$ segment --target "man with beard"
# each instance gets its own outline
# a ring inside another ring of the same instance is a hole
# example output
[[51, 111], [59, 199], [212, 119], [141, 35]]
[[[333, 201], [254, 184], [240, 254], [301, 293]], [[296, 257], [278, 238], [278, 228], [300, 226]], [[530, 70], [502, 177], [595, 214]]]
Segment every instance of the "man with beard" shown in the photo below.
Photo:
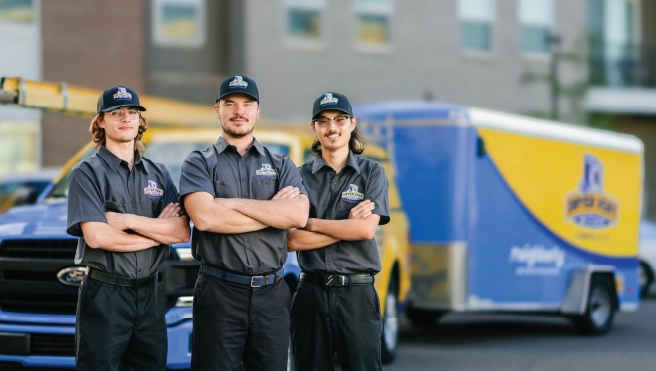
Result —
[[305, 227], [309, 210], [309, 202], [298, 169], [287, 156], [275, 154], [260, 145], [252, 133], [260, 111], [258, 90], [255, 81], [245, 76], [237, 75], [225, 79], [221, 84], [216, 99], [215, 111], [222, 128], [222, 134], [214, 145], [205, 150], [192, 152], [183, 163], [180, 187], [184, 207], [194, 223], [192, 242], [192, 255], [202, 263], [195, 287], [193, 306], [194, 321], [191, 369], [199, 371], [222, 370], [262, 370], [286, 370], [289, 338], [289, 325], [290, 291], [283, 277], [283, 265], [287, 257], [286, 241], [289, 228]]
[[374, 237], [377, 226], [389, 223], [388, 181], [383, 167], [379, 162], [359, 156], [365, 149], [365, 142], [357, 127], [350, 103], [344, 94], [328, 92], [314, 100], [311, 126], [317, 137], [311, 148], [317, 158], [302, 165], [300, 170], [311, 204], [310, 217], [304, 229], [291, 229], [288, 244], [290, 251], [298, 251], [298, 260], [302, 271], [291, 311], [291, 327], [292, 347], [297, 370], [334, 370], [333, 361], [336, 352], [342, 369], [368, 371], [381, 369], [380, 341], [382, 330], [378, 296], [374, 287], [374, 275], [381, 270], [380, 258]]
[[140, 139], [147, 128], [146, 119], [140, 114], [147, 109], [140, 105], [138, 95], [130, 88], [118, 86], [104, 91], [98, 101], [96, 117], [91, 121], [90, 130], [97, 153], [77, 164], [71, 171], [69, 180], [67, 233], [79, 237], [75, 264], [87, 266], [87, 271], [80, 285], [76, 317], [76, 370], [102, 371], [131, 370], [165, 371], [168, 345], [165, 317], [167, 309], [167, 297], [158, 284], [157, 266], [169, 256], [170, 244], [189, 241], [189, 218], [180, 215], [179, 194], [165, 166], [140, 156], [146, 150]]

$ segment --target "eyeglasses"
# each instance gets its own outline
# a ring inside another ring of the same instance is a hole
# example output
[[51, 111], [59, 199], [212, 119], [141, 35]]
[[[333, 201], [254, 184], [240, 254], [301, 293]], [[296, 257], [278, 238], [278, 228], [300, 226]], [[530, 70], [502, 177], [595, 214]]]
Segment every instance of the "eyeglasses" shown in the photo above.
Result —
[[[118, 120], [122, 118], [125, 113], [122, 109], [116, 109], [109, 112], [112, 118]], [[129, 118], [134, 119], [139, 117], [139, 110], [135, 108], [133, 108], [128, 110], [127, 114]]]
[[346, 115], [341, 115], [333, 118], [322, 117], [317, 119], [313, 119], [312, 121], [320, 126], [329, 126], [332, 120], [333, 121], [334, 121], [337, 126], [341, 126], [345, 125], [352, 116]]

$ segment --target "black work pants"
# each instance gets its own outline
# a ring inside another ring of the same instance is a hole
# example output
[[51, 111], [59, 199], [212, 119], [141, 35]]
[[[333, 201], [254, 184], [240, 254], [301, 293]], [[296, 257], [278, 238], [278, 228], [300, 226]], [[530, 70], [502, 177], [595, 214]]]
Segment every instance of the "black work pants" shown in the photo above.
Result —
[[283, 278], [277, 283], [253, 289], [247, 285], [226, 281], [200, 272], [197, 280], [194, 294], [193, 311], [193, 337], [191, 371], [227, 371], [242, 370], [271, 371], [283, 371], [287, 369], [289, 338], [289, 315], [291, 295], [287, 284]]
[[167, 307], [166, 295], [155, 281], [153, 285], [139, 288], [118, 286], [114, 284], [107, 284], [85, 276], [80, 284], [76, 317], [76, 370], [81, 371], [142, 371], [146, 370], [165, 371], [168, 346], [165, 318]]
[[334, 354], [337, 354], [342, 370], [360, 370], [365, 371], [382, 370], [380, 347], [382, 327], [378, 297], [373, 284], [328, 287], [303, 281], [299, 285], [293, 299], [291, 314], [291, 328], [292, 348], [296, 370], [307, 371], [334, 370]]

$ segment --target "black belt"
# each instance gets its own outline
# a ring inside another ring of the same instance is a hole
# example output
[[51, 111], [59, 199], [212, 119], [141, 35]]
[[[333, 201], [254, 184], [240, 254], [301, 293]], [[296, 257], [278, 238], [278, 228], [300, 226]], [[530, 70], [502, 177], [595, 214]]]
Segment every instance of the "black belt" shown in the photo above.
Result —
[[372, 284], [374, 281], [374, 277], [369, 274], [338, 275], [330, 275], [312, 274], [301, 272], [300, 275], [300, 281], [311, 282], [326, 286], [347, 286], [350, 284], [354, 285], [363, 284]]
[[158, 273], [156, 272], [152, 275], [148, 277], [142, 278], [128, 278], [113, 274], [104, 272], [87, 266], [86, 275], [90, 277], [95, 280], [105, 283], [128, 287], [133, 287], [138, 288], [153, 285], [157, 281]]
[[279, 282], [284, 273], [284, 268], [281, 268], [278, 272], [263, 276], [254, 276], [234, 274], [205, 264], [201, 264], [200, 271], [212, 276], [228, 281], [241, 284], [248, 285], [251, 287], [260, 287], [273, 284]]

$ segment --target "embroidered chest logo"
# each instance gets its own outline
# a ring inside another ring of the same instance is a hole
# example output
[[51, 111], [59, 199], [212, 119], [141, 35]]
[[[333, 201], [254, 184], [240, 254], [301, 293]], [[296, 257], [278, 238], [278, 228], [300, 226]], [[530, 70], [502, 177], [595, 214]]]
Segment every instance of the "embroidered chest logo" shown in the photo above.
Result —
[[262, 164], [262, 168], [261, 169], [256, 171], [256, 175], [262, 177], [260, 178], [275, 179], [277, 176], [277, 172], [272, 168], [270, 164]]
[[229, 83], [229, 87], [232, 88], [247, 88], [248, 84], [248, 82], [244, 81], [242, 77], [243, 76], [235, 76], [235, 79]]
[[355, 184], [350, 184], [348, 189], [346, 192], [342, 192], [342, 198], [345, 202], [354, 203], [358, 203], [363, 200], [365, 194], [358, 192], [358, 186], [354, 185]]
[[162, 189], [157, 188], [157, 184], [155, 181], [149, 180], [148, 179], [149, 185], [148, 183], [148, 187], [144, 188], [144, 194], [145, 194], [151, 197], [155, 197], [158, 198], [163, 196], [164, 192]]
[[125, 87], [118, 87], [118, 92], [113, 96], [115, 100], [130, 100], [132, 99], [132, 95], [131, 94], [127, 92]]
[[333, 93], [326, 93], [324, 97], [325, 98], [320, 101], [320, 105], [323, 106], [332, 105], [336, 105], [338, 102], [338, 98], [334, 98], [332, 94]]

